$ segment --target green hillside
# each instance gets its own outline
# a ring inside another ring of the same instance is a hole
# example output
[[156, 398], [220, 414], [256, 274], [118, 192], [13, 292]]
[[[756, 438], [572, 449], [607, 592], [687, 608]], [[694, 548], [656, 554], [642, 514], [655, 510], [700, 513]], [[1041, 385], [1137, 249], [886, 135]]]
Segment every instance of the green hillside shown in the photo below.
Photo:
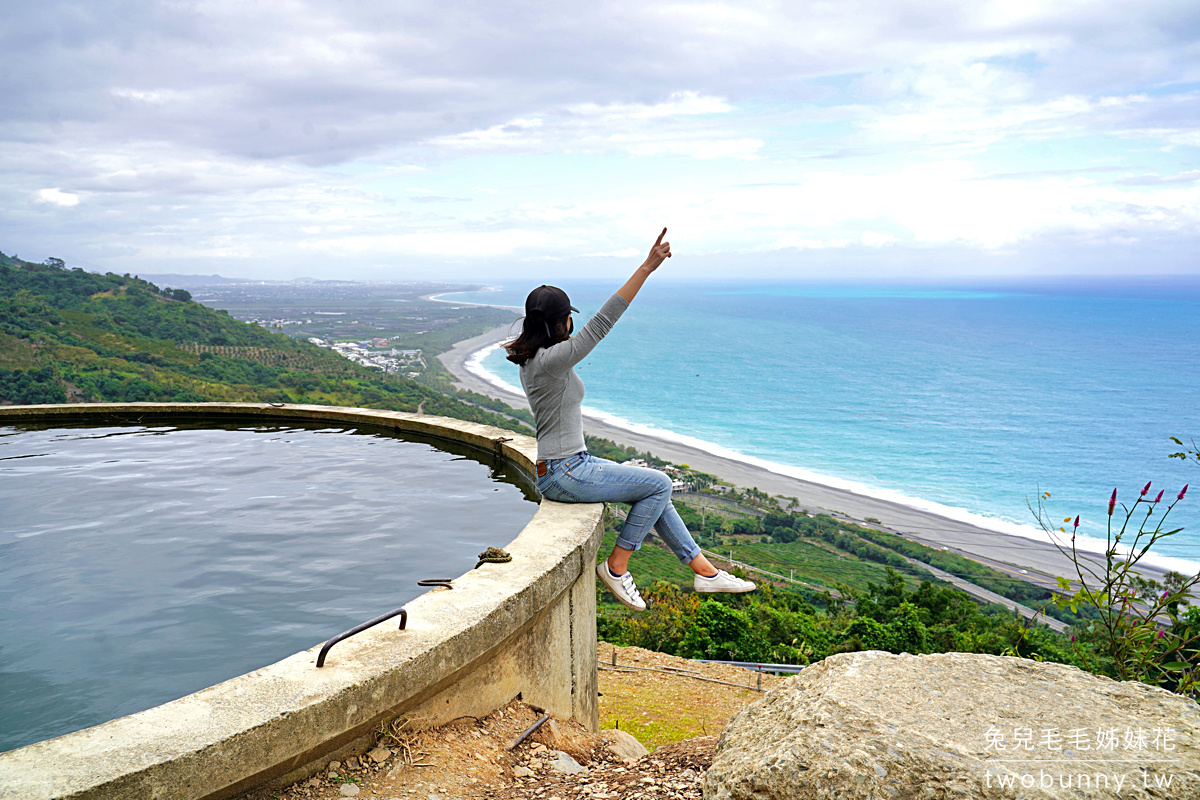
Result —
[[184, 402], [225, 401], [305, 403], [415, 411], [424, 402], [424, 411], [530, 433], [521, 423], [438, 390], [355, 364], [331, 351], [231, 318], [228, 314], [193, 302], [188, 291], [163, 288], [129, 275], [97, 274], [69, 268], [57, 258], [38, 265], [0, 253], [0, 404], [87, 402]]

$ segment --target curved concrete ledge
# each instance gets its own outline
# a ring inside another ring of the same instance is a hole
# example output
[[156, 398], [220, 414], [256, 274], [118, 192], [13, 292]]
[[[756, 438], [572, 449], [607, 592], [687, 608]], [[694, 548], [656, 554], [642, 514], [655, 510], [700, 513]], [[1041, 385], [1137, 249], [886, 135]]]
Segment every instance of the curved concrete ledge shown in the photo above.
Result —
[[[512, 563], [486, 566], [454, 579], [454, 591], [435, 589], [408, 604], [408, 629], [399, 632], [393, 619], [337, 645], [320, 671], [314, 667], [320, 644], [276, 663], [158, 707], [0, 755], [0, 796], [34, 800], [57, 798], [155, 798], [159, 800], [223, 800], [259, 787], [284, 784], [314, 773], [324, 761], [364, 748], [380, 725], [404, 714], [432, 726], [466, 714], [483, 716], [521, 694], [525, 700], [597, 729], [597, 701], [594, 560], [602, 534], [602, 504], [566, 505], [543, 500], [532, 521], [505, 547], [514, 557]], [[485, 425], [427, 415], [340, 407], [254, 404], [166, 404], [148, 403], [0, 407], [0, 424], [90, 420], [146, 421], [158, 417], [248, 418], [278, 421], [323, 421], [389, 428], [460, 442], [491, 451], [532, 473], [537, 450], [534, 439]]]

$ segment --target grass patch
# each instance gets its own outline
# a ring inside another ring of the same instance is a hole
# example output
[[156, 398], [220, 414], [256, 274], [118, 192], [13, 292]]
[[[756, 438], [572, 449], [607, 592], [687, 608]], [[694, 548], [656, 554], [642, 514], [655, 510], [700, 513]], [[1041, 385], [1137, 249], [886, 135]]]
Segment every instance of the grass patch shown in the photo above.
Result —
[[[825, 543], [800, 540], [792, 543], [746, 544], [733, 548], [735, 559], [786, 576], [794, 570], [796, 579], [827, 587], [840, 582], [855, 589], [865, 591], [868, 583], [886, 584], [886, 569], [884, 565], [861, 559], [855, 555], [836, 550]], [[917, 576], [903, 574], [909, 588], [915, 588], [922, 580], [930, 579], [937, 583], [941, 582], [927, 573]]]
[[[700, 736], [718, 735], [733, 715], [763, 695], [758, 691], [697, 680], [683, 676], [644, 671], [620, 672], [601, 670], [599, 674], [600, 729], [618, 728], [633, 735], [651, 751], [668, 744]], [[722, 665], [706, 664], [634, 647], [616, 647], [619, 665], [635, 665], [643, 667], [666, 666], [688, 670], [708, 678], [753, 686], [757, 676], [748, 670]], [[601, 642], [598, 655], [603, 663], [607, 663], [614, 646]], [[763, 689], [771, 689], [784, 679], [772, 675], [763, 675]]]

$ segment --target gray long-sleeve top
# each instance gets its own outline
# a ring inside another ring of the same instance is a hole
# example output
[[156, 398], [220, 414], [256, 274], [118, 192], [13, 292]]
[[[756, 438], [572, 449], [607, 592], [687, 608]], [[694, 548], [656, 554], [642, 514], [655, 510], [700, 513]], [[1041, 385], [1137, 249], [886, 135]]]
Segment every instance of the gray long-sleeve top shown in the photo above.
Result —
[[541, 349], [520, 368], [520, 380], [535, 417], [539, 460], [565, 458], [585, 450], [581, 407], [586, 387], [572, 368], [589, 354], [630, 305], [625, 299], [614, 293], [587, 324], [570, 339]]

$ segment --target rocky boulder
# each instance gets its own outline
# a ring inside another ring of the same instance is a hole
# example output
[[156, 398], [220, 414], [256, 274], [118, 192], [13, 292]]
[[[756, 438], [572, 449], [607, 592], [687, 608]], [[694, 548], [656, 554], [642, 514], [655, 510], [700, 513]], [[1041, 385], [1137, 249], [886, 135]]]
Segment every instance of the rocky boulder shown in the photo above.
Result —
[[959, 798], [1200, 798], [1200, 706], [1190, 699], [1138, 683], [1120, 683], [1060, 664], [976, 654], [953, 653], [915, 656], [869, 651], [834, 655], [798, 674], [737, 714], [725, 728], [705, 780], [704, 797], [710, 800], [758, 800]]
[[618, 729], [607, 729], [600, 732], [600, 736], [608, 742], [608, 748], [611, 753], [621, 759], [627, 761], [635, 760], [648, 754], [648, 749], [634, 736]]

